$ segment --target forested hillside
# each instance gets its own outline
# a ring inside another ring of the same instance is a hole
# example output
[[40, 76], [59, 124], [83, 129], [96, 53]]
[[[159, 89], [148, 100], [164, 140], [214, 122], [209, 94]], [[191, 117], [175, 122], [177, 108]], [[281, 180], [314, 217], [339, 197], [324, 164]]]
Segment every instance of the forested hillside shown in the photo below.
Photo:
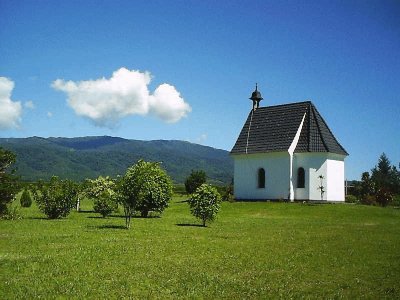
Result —
[[38, 137], [24, 138], [0, 138], [0, 146], [16, 153], [17, 157], [17, 172], [22, 180], [33, 181], [40, 179], [47, 180], [54, 175], [79, 181], [88, 178], [94, 178], [100, 175], [116, 176], [124, 174], [127, 168], [140, 159], [161, 162], [163, 166], [176, 183], [182, 183], [190, 173], [192, 169], [201, 169], [206, 172], [211, 182], [223, 184], [230, 182], [233, 175], [233, 163], [227, 151], [181, 141], [171, 141], [161, 140], [149, 141], [129, 140], [115, 137], [104, 136], [100, 137], [58, 138], [42, 138]]

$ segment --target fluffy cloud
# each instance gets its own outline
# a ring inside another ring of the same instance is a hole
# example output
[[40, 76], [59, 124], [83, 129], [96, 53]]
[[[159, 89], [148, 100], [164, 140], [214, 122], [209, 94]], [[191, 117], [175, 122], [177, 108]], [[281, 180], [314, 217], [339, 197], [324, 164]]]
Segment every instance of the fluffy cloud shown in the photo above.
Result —
[[0, 77], [0, 129], [18, 128], [21, 118], [22, 111], [22, 107], [20, 102], [12, 101], [11, 98], [11, 94], [14, 87], [14, 82], [9, 79], [5, 77]]
[[104, 78], [92, 80], [76, 82], [57, 79], [52, 84], [52, 88], [65, 92], [68, 98], [68, 105], [74, 110], [77, 115], [89, 118], [98, 126], [103, 126], [112, 127], [122, 118], [131, 115], [154, 115], [168, 123], [173, 123], [178, 121], [185, 116], [191, 111], [191, 107], [184, 100], [174, 86], [165, 83], [157, 87], [153, 94], [150, 93], [148, 87], [151, 81], [151, 76], [149, 72], [143, 72], [121, 68], [113, 73], [112, 77], [108, 79]]

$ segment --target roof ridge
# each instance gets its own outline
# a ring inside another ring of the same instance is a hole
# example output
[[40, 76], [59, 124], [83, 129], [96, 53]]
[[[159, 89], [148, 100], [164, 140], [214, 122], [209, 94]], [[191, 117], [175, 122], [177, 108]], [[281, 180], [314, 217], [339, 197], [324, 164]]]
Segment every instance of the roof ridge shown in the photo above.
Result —
[[[312, 103], [313, 110], [319, 115], [321, 120], [324, 124], [327, 129], [335, 141], [344, 152], [348, 155], [348, 153], [347, 152], [339, 142], [335, 136], [332, 132], [325, 120], [321, 115], [315, 106]], [[327, 152], [330, 152], [330, 149], [328, 148], [323, 134], [321, 133], [319, 123], [317, 123], [318, 128], [320, 135], [325, 147], [327, 150]]]
[[291, 103], [282, 104], [267, 106], [260, 107], [256, 110], [260, 110], [270, 108], [285, 106], [290, 106], [302, 104], [306, 104], [308, 103], [313, 105], [312, 101], [310, 100], [305, 100], [307, 101], [303, 101]]

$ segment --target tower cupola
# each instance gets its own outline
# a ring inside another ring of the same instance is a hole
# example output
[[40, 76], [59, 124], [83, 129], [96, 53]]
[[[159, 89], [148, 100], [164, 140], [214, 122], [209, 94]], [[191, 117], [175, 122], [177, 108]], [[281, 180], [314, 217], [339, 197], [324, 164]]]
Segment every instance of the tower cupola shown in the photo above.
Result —
[[259, 108], [259, 104], [262, 99], [263, 101], [263, 99], [260, 92], [258, 90], [258, 86], [256, 82], [256, 87], [255, 91], [254, 91], [249, 99], [253, 101], [253, 110], [255, 110]]

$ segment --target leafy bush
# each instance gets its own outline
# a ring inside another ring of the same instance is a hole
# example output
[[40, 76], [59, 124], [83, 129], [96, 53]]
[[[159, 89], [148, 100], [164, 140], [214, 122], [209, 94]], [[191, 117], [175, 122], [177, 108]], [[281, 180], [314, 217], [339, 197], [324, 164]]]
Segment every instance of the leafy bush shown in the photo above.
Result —
[[116, 201], [115, 194], [116, 183], [109, 177], [104, 177], [100, 176], [94, 180], [87, 180], [86, 185], [85, 193], [88, 197], [93, 199], [94, 203], [94, 211], [101, 214], [104, 218], [108, 216], [117, 209], [118, 205]]
[[398, 195], [394, 195], [393, 198], [391, 205], [398, 207], [400, 206], [400, 194], [396, 194]]
[[346, 195], [345, 200], [346, 203], [359, 203], [359, 201], [356, 196], [352, 195]]
[[235, 201], [234, 196], [234, 189], [233, 184], [228, 184], [230, 185], [227, 185], [223, 194], [222, 199], [224, 201], [234, 202]]
[[362, 197], [360, 201], [361, 204], [368, 205], [377, 205], [376, 199], [375, 195], [367, 195], [363, 197]]
[[53, 176], [48, 184], [39, 183], [38, 188], [34, 193], [34, 198], [37, 203], [39, 208], [48, 218], [53, 219], [59, 218], [67, 216], [75, 205], [76, 201], [77, 187], [72, 181], [68, 180], [61, 180], [57, 177]]
[[98, 197], [94, 198], [94, 211], [101, 214], [104, 218], [108, 216], [119, 207], [115, 199], [111, 193], [107, 191], [102, 192]]
[[8, 205], [7, 212], [4, 214], [0, 216], [1, 219], [10, 220], [15, 220], [20, 219], [22, 218], [17, 206]]
[[172, 181], [165, 171], [160, 167], [158, 163], [139, 160], [136, 164], [128, 169], [120, 184], [117, 196], [124, 207], [127, 228], [130, 228], [130, 220], [131, 216], [134, 211], [140, 211], [142, 217], [147, 217], [149, 212], [153, 211], [161, 213], [165, 210], [172, 196]]
[[196, 191], [194, 194], [192, 194], [188, 201], [192, 215], [202, 220], [202, 225], [206, 227], [206, 221], [213, 221], [219, 211], [221, 203], [221, 196], [215, 188], [210, 185], [206, 184], [202, 184]]
[[380, 188], [376, 194], [376, 202], [380, 205], [384, 207], [386, 206], [392, 201], [393, 197], [389, 190], [385, 188]]
[[32, 203], [32, 199], [30, 193], [27, 189], [24, 189], [22, 194], [20, 200], [21, 207], [30, 207]]
[[189, 176], [185, 181], [185, 188], [187, 193], [190, 194], [194, 193], [198, 187], [199, 187], [206, 182], [206, 173], [202, 170], [192, 170], [191, 174]]

